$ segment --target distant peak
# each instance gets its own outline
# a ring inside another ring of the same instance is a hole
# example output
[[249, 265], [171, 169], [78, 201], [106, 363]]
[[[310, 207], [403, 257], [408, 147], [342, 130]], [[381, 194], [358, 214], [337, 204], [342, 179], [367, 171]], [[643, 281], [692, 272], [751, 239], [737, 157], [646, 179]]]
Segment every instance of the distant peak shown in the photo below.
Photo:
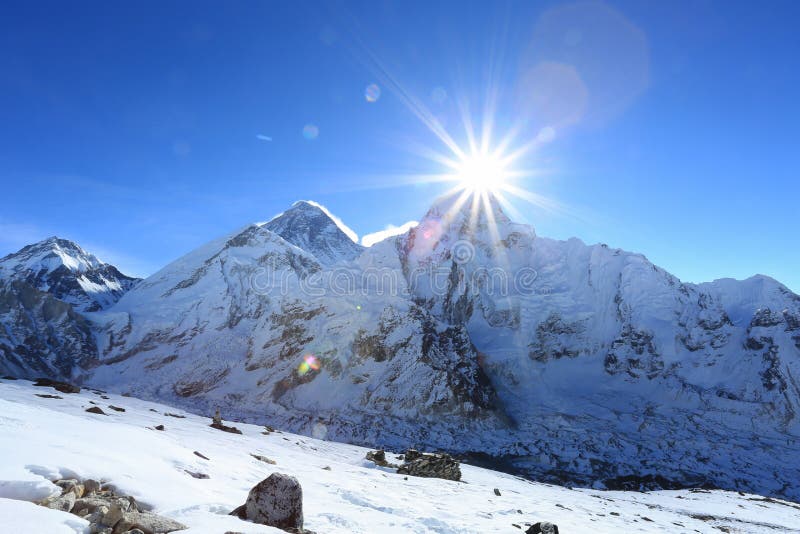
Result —
[[292, 204], [288, 210], [278, 214], [264, 224], [269, 229], [273, 229], [269, 226], [277, 226], [276, 221], [288, 217], [293, 219], [299, 216], [309, 215], [313, 217], [318, 217], [323, 216], [336, 226], [345, 236], [358, 245], [358, 235], [340, 219], [334, 215], [323, 205], [311, 200], [298, 200]]

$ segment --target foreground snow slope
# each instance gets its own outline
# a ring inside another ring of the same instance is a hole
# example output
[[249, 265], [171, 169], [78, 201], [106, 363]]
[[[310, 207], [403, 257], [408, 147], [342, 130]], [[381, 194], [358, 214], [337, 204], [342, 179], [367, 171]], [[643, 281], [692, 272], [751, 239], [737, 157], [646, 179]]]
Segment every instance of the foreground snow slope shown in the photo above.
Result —
[[[87, 523], [75, 516], [35, 506], [23, 501], [44, 498], [56, 490], [48, 480], [66, 476], [91, 477], [108, 481], [154, 510], [191, 526], [187, 533], [218, 533], [229, 531], [252, 533], [281, 531], [241, 521], [226, 514], [244, 501], [248, 490], [275, 470], [296, 476], [303, 486], [306, 527], [321, 533], [429, 532], [450, 533], [522, 532], [528, 523], [545, 520], [557, 523], [562, 532], [721, 532], [800, 532], [800, 505], [725, 491], [661, 491], [649, 493], [577, 490], [533, 482], [476, 467], [462, 466], [463, 483], [401, 476], [379, 468], [364, 460], [366, 449], [278, 432], [263, 436], [261, 427], [238, 424], [244, 435], [227, 434], [208, 427], [211, 420], [147, 401], [90, 391], [69, 395], [33, 386], [28, 382], [1, 380], [0, 387], [0, 513], [4, 527], [16, 533], [83, 533]], [[95, 403], [109, 415], [105, 416], [84, 412]], [[263, 455], [277, 462], [275, 466], [256, 460], [250, 454]], [[208, 474], [210, 479], [195, 479], [185, 471]], [[125, 412], [113, 411], [109, 405], [125, 408]], [[43, 398], [36, 395], [57, 395], [63, 398]], [[205, 460], [194, 454], [196, 450], [210, 459]], [[164, 432], [152, 428], [163, 423]]]

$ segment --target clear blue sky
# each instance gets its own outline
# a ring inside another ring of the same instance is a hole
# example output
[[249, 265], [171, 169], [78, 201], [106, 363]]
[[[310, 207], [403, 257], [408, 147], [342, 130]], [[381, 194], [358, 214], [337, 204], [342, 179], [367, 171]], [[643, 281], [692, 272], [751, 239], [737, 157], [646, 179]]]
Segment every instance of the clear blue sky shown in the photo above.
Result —
[[[489, 86], [496, 90], [495, 127], [498, 136], [518, 125], [520, 145], [551, 126], [556, 136], [519, 160], [514, 166], [542, 171], [523, 186], [565, 206], [554, 212], [515, 200], [515, 206], [540, 235], [559, 238], [575, 237], [643, 253], [687, 282], [765, 273], [800, 291], [799, 185], [800, 3], [792, 1], [749, 2], [639, 1], [602, 3], [514, 2], [143, 2], [6, 2], [0, 14], [0, 255], [52, 234], [70, 238], [134, 275], [146, 275], [198, 245], [252, 221], [265, 220], [297, 199], [319, 200], [361, 235], [421, 217], [433, 198], [445, 188], [440, 184], [404, 185], [409, 174], [440, 174], [443, 166], [421, 156], [420, 145], [445, 153], [445, 147], [408, 106], [409, 97], [439, 119], [460, 145], [465, 142], [460, 101], [478, 123]], [[368, 102], [364, 90], [373, 82], [382, 89], [379, 100]], [[319, 128], [315, 140], [303, 136], [307, 123]]]

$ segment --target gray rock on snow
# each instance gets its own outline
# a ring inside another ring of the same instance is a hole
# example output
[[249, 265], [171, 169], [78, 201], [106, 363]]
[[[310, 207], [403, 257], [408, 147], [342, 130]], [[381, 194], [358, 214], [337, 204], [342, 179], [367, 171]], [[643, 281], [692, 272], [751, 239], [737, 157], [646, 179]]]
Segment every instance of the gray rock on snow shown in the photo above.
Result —
[[257, 523], [291, 531], [303, 531], [302, 488], [296, 478], [282, 473], [273, 473], [250, 490], [245, 504], [236, 509], [230, 514]]

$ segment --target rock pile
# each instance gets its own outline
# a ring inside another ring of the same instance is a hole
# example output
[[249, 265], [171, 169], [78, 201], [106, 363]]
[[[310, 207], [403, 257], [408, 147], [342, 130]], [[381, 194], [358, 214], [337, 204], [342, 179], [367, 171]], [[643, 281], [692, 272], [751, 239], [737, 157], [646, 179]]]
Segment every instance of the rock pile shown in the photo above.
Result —
[[229, 514], [252, 522], [282, 529], [287, 532], [309, 534], [313, 533], [303, 529], [302, 489], [296, 478], [282, 473], [273, 473], [250, 490], [246, 502]]
[[456, 481], [460, 481], [461, 477], [460, 465], [458, 460], [445, 453], [425, 453], [409, 448], [402, 457], [405, 462], [401, 465], [391, 464], [386, 460], [385, 451], [381, 450], [368, 452], [365, 457], [378, 465], [384, 467], [396, 468], [398, 474], [432, 478], [438, 478]]
[[43, 500], [38, 504], [53, 509], [69, 512], [90, 522], [90, 534], [164, 534], [185, 529], [185, 525], [171, 519], [149, 512], [140, 510], [133, 496], [118, 496], [110, 486], [104, 486], [98, 481], [91, 479], [80, 481], [76, 479], [60, 479], [53, 483], [62, 488], [62, 492]]

